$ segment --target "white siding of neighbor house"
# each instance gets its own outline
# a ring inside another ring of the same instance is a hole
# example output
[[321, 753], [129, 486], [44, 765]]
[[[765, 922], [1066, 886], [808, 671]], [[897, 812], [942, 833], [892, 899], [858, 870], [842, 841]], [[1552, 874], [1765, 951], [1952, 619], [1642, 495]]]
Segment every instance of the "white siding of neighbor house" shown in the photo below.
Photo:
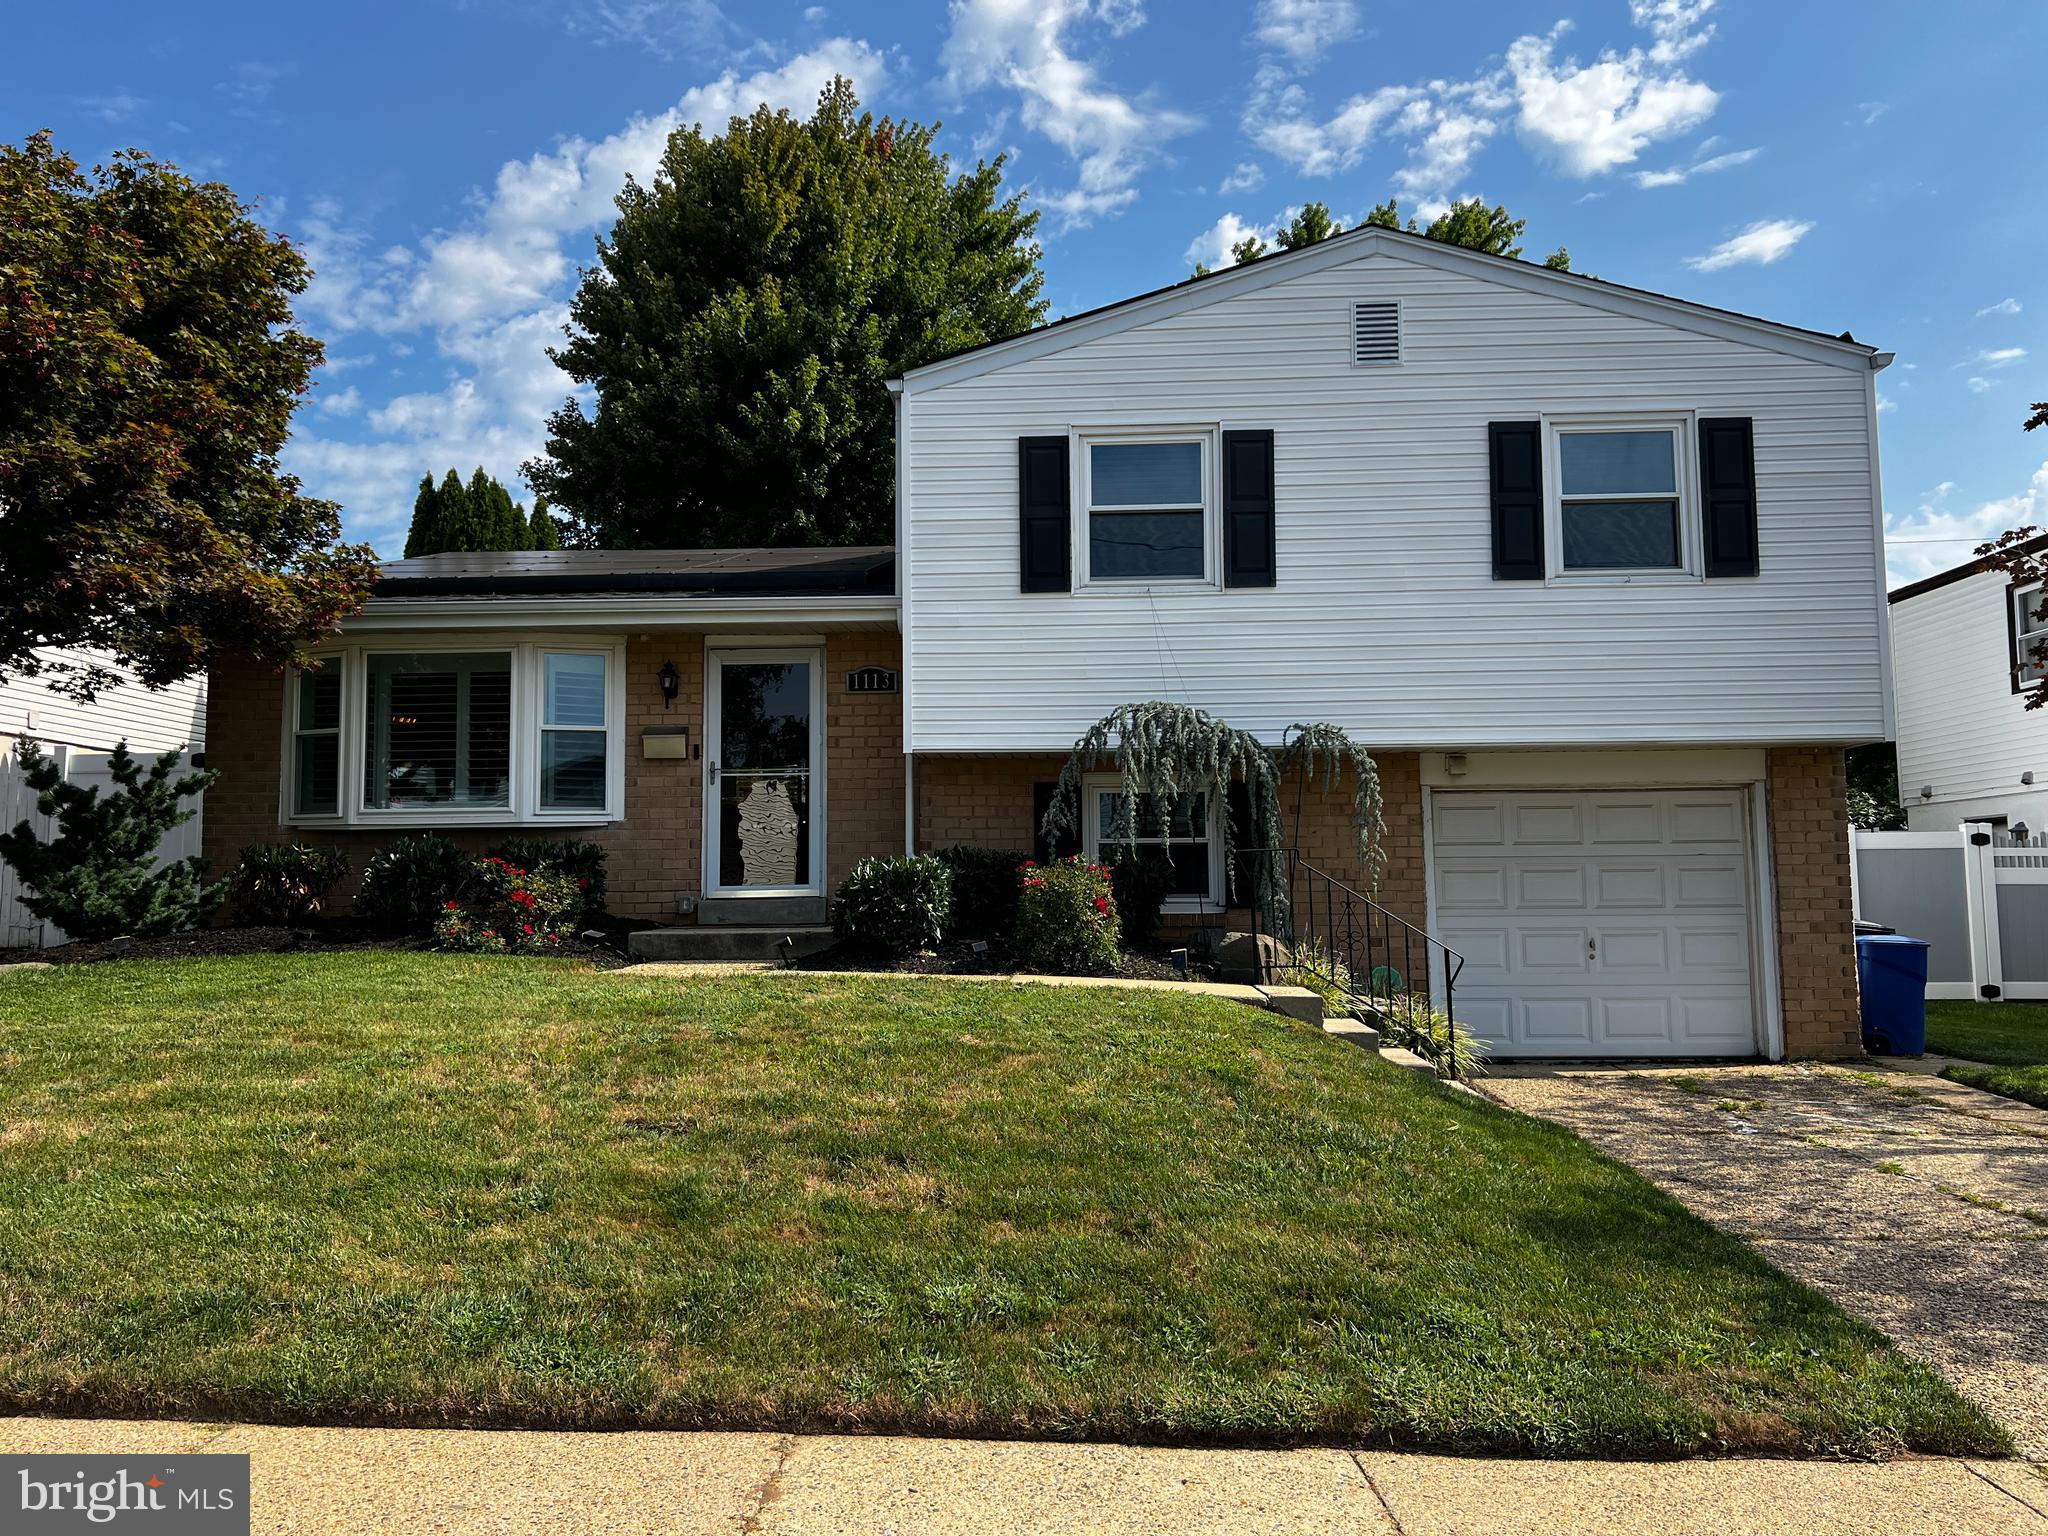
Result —
[[[2010, 638], [2005, 611], [2009, 582], [2004, 576], [1985, 573], [1937, 587], [1892, 605], [1891, 619], [1901, 797], [1913, 830], [1945, 830], [1977, 817], [1998, 816], [2027, 821], [2034, 832], [2048, 825], [2048, 710], [2028, 712], [2010, 684]], [[2036, 786], [2022, 786], [2019, 777], [2028, 770], [2037, 774]], [[1922, 785], [1934, 788], [1930, 799], [1919, 796]]]
[[[919, 751], [1060, 749], [1116, 705], [1152, 697], [1193, 702], [1266, 737], [1299, 720], [1331, 720], [1383, 748], [1866, 741], [1889, 734], [1871, 370], [1859, 355], [1789, 355], [1761, 344], [1381, 252], [1260, 285], [1226, 286], [1218, 300], [1040, 354], [973, 376], [937, 370], [906, 381], [902, 523], [907, 747]], [[1594, 586], [1492, 581], [1487, 423], [1589, 411], [1691, 412], [1754, 417], [1762, 576], [1749, 580]], [[1018, 592], [1018, 437], [1149, 424], [1274, 429], [1279, 585], [1259, 591], [1175, 588], [1029, 596]], [[1400, 301], [1403, 363], [1355, 368], [1349, 358], [1353, 301]]]

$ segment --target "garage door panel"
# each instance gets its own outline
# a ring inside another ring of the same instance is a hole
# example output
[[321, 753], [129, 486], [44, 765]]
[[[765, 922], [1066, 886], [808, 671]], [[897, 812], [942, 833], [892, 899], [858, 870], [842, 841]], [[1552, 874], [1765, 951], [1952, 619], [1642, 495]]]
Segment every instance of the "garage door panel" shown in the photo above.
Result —
[[1467, 958], [1457, 997], [1460, 1019], [1504, 1056], [1641, 1055], [1742, 1055], [1754, 1050], [1750, 876], [1744, 797], [1740, 791], [1625, 791], [1500, 793], [1444, 792], [1433, 800], [1439, 927], [1444, 941]]

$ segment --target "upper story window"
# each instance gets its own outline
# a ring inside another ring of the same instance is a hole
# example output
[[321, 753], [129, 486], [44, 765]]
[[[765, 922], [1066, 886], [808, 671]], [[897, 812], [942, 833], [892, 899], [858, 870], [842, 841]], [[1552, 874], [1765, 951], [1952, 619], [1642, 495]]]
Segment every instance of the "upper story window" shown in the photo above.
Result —
[[1207, 436], [1083, 440], [1088, 581], [1204, 581], [1210, 579], [1211, 508]]
[[2044, 616], [2044, 603], [2048, 603], [2048, 592], [2039, 586], [2010, 589], [2012, 651], [2011, 662], [2015, 691], [2023, 690], [2041, 682], [2048, 671], [2030, 655], [2036, 643], [2048, 641], [2048, 616]]
[[1564, 574], [1683, 573], [1691, 569], [1692, 530], [1685, 461], [1687, 435], [1681, 423], [1553, 423], [1552, 568]]
[[464, 649], [350, 647], [316, 670], [298, 674], [288, 698], [285, 818], [326, 819], [347, 823], [500, 824], [529, 821], [594, 822], [623, 815], [623, 679], [617, 646], [560, 647], [512, 642], [493, 648], [472, 644]]

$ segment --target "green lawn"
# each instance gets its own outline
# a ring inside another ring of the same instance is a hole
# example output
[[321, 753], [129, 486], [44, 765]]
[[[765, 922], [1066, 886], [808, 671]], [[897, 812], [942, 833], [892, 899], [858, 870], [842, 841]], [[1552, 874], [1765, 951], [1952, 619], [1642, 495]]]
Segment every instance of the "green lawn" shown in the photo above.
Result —
[[1943, 1076], [2048, 1109], [2048, 1006], [2020, 1003], [1985, 1004], [1966, 1001], [1940, 1000], [1927, 1003], [1929, 1050], [1990, 1065], [1949, 1067]]
[[2005, 1437], [1920, 1365], [1560, 1128], [1499, 1110], [1275, 1016], [1191, 995], [883, 978], [739, 977], [690, 985], [542, 960], [366, 952], [63, 968], [0, 978], [0, 1407], [411, 1423], [827, 1427], [1189, 1440], [1307, 1440], [1559, 1453], [1998, 1451]]

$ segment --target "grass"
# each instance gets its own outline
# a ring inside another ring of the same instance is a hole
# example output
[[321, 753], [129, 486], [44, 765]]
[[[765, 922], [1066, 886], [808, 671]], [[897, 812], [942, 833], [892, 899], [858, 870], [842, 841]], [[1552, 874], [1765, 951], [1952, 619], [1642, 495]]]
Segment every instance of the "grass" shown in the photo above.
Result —
[[76, 966], [0, 980], [0, 1408], [372, 1423], [831, 1427], [1184, 1441], [1327, 1441], [1563, 1454], [1998, 1452], [2005, 1437], [1919, 1363], [1559, 1127], [1502, 1111], [1276, 1016], [1193, 995], [894, 979], [752, 976], [688, 985], [550, 961], [375, 952]]
[[1992, 1004], [1938, 999], [1927, 1004], [1928, 1049], [1986, 1065], [1952, 1066], [1944, 1070], [1944, 1077], [2048, 1109], [2048, 1006], [2009, 1002]]

